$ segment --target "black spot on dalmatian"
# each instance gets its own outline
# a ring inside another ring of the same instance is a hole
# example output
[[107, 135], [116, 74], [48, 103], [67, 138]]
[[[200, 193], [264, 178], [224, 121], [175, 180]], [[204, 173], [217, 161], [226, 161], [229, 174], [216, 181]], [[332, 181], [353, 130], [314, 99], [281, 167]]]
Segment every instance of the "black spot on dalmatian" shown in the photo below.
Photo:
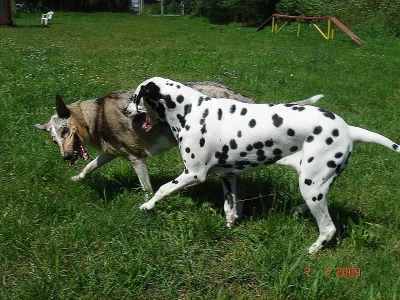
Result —
[[195, 157], [195, 156], [192, 152], [191, 157], [193, 160]]
[[281, 155], [282, 154], [282, 150], [278, 148], [277, 148], [273, 150], [273, 154], [276, 155]]
[[242, 137], [242, 132], [239, 130], [237, 134], [237, 135], [239, 138]]
[[188, 147], [185, 148], [186, 153], [190, 153], [191, 149]]
[[254, 167], [258, 167], [260, 165], [257, 163], [251, 163], [250, 166], [254, 168]]
[[343, 153], [342, 152], [338, 152], [335, 154], [335, 158], [339, 158], [343, 156]]
[[290, 103], [283, 105], [286, 107], [290, 107], [295, 106], [295, 104]]
[[279, 114], [275, 114], [272, 116], [273, 124], [274, 126], [278, 128], [282, 125], [283, 121], [283, 118], [278, 115]]
[[194, 177], [194, 179], [197, 179], [198, 178], [196, 174]]
[[302, 106], [298, 107], [300, 106], [296, 106], [291, 109], [296, 110], [300, 112], [304, 110], [305, 108], [306, 107]]
[[323, 130], [321, 126], [316, 126], [318, 127], [315, 127], [313, 132], [315, 135], [319, 135], [322, 131]]
[[247, 156], [247, 152], [243, 152], [245, 151], [239, 153], [241, 154], [238, 154], [242, 157], [246, 157]]
[[336, 168], [337, 167], [336, 163], [332, 160], [327, 162], [327, 166], [330, 168]]
[[207, 97], [203, 100], [208, 101], [212, 99], [209, 97]]
[[247, 108], [243, 108], [240, 113], [242, 116], [246, 115], [247, 111]]
[[186, 131], [189, 131], [190, 130], [190, 126], [188, 125], [185, 126]]
[[176, 103], [173, 101], [172, 100], [170, 95], [164, 95], [161, 97], [165, 100], [166, 106], [170, 109], [174, 109], [176, 107]]
[[198, 102], [198, 106], [200, 106], [204, 100], [204, 97], [202, 96], [200, 96]]
[[180, 123], [182, 128], [185, 127], [186, 121], [185, 117], [179, 114], [178, 113], [177, 117]]
[[267, 147], [271, 147], [275, 144], [274, 143], [272, 139], [267, 141], [266, 140], [265, 145]]
[[322, 108], [319, 108], [319, 111], [323, 112], [323, 114], [324, 116], [333, 120], [336, 118], [334, 114], [331, 112]]
[[204, 147], [205, 143], [205, 139], [203, 138], [201, 138], [199, 143], [200, 145], [200, 147]]
[[189, 172], [189, 170], [185, 168], [184, 171], [185, 174], [188, 174]]
[[180, 182], [175, 179], [173, 180], [172, 181], [173, 184], [178, 184]]
[[314, 157], [310, 157], [308, 160], [308, 163], [311, 163], [314, 159]]
[[292, 136], [296, 135], [295, 134], [295, 131], [293, 129], [289, 128], [287, 131], [287, 135]]
[[298, 149], [298, 147], [296, 146], [292, 146], [290, 149], [291, 152], [296, 152]]
[[189, 114], [191, 112], [192, 108], [192, 104], [186, 104], [184, 107], [184, 112], [185, 116]]
[[312, 199], [315, 203], [318, 199], [319, 201], [323, 199], [323, 194], [319, 194], [318, 197], [313, 197]]
[[393, 144], [392, 147], [394, 151], [395, 149], [395, 151], [400, 147], [396, 144]]
[[313, 185], [312, 184], [312, 180], [310, 179], [305, 179], [304, 184], [305, 184], [309, 186]]
[[237, 149], [237, 144], [235, 140], [233, 139], [231, 139], [230, 144], [231, 149]]
[[341, 164], [339, 164], [338, 166], [337, 164], [336, 170], [335, 170], [337, 174], [340, 174], [342, 170]]
[[182, 87], [179, 85], [177, 85], [177, 88], [180, 89]]
[[206, 108], [205, 111], [204, 111], [202, 116], [204, 120], [207, 116], [208, 116], [209, 112], [208, 108], [207, 110]]
[[332, 132], [332, 134], [334, 137], [338, 137], [339, 135], [339, 130], [338, 129], [334, 129]]
[[333, 143], [333, 139], [330, 137], [325, 140], [325, 141], [327, 145], [331, 145]]
[[182, 95], [178, 95], [176, 99], [179, 104], [180, 104], [184, 101], [184, 97]]
[[221, 120], [222, 118], [222, 110], [220, 109], [218, 109], [218, 120]]
[[179, 142], [182, 142], [183, 138], [184, 137], [179, 137]]
[[[228, 145], [224, 145], [222, 148], [222, 152], [216, 152], [216, 156], [218, 159], [218, 164], [226, 164], [226, 160], [228, 159], [229, 146]], [[217, 153], [219, 153], [219, 157], [217, 157]]]
[[264, 145], [263, 144], [262, 142], [257, 142], [253, 144], [254, 148], [257, 149], [262, 149]]
[[207, 133], [206, 124], [203, 124], [202, 128], [201, 129], [201, 133], [203, 134]]
[[263, 153], [262, 155], [260, 155], [256, 158], [258, 159], [256, 160], [261, 162], [266, 160], [267, 158]]
[[236, 110], [236, 105], [232, 105], [230, 109], [230, 113], [233, 114]]
[[309, 143], [311, 143], [314, 139], [314, 138], [311, 134], [307, 139], [306, 141]]
[[273, 161], [275, 162], [280, 160], [281, 158], [282, 160], [282, 155], [278, 155], [274, 157]]
[[246, 148], [247, 151], [249, 152], [253, 150], [253, 146], [249, 144]]
[[255, 119], [251, 119], [249, 123], [249, 127], [252, 128], [254, 128], [256, 125], [256, 120]]

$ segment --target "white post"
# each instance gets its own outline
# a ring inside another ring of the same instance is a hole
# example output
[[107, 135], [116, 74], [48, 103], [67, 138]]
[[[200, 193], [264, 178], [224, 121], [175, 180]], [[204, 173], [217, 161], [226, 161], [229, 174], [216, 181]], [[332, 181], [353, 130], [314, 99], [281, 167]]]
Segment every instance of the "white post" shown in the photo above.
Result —
[[161, 7], [161, 15], [164, 15], [164, 0], [162, 0], [160, 1]]
[[184, 15], [184, 1], [182, 1], [180, 2], [181, 10], [181, 15]]

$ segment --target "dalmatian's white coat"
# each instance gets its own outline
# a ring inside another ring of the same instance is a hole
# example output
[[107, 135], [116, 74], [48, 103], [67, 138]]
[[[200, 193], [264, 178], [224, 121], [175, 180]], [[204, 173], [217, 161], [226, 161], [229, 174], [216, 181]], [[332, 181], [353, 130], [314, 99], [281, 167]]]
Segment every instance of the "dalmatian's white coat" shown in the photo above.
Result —
[[[142, 98], [149, 119], [143, 125], [143, 130], [150, 130], [152, 125], [159, 121], [167, 121], [179, 143], [179, 147], [184, 163], [184, 170], [180, 176], [161, 187], [152, 198], [141, 206], [141, 210], [152, 210], [157, 202], [172, 193], [205, 180], [208, 173], [219, 174], [222, 178], [225, 196], [224, 208], [228, 226], [231, 227], [240, 216], [242, 208], [236, 198], [236, 175], [275, 163], [292, 166], [298, 171], [300, 191], [306, 203], [317, 221], [319, 229], [319, 236], [316, 242], [312, 244], [308, 251], [314, 253], [318, 252], [324, 244], [332, 239], [336, 230], [328, 211], [327, 200], [329, 188], [347, 165], [354, 143], [360, 141], [377, 143], [400, 153], [399, 146], [384, 136], [361, 128], [348, 125], [344, 120], [332, 112], [313, 106], [301, 106], [293, 104], [248, 104], [235, 101], [219, 101], [208, 97], [180, 83], [167, 79], [156, 77], [143, 82], [135, 92], [135, 100], [128, 106], [128, 110], [134, 111]], [[317, 95], [312, 98], [319, 99], [323, 95]]]

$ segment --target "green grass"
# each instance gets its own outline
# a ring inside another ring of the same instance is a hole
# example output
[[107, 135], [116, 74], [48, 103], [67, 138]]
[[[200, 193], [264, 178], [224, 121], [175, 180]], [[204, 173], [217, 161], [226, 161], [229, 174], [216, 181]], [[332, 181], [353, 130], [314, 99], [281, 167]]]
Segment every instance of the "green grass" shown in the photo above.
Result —
[[[117, 159], [76, 184], [69, 179], [85, 165], [81, 161], [69, 169], [48, 136], [31, 125], [47, 120], [54, 110], [56, 92], [68, 102], [97, 97], [115, 90], [134, 88], [143, 80], [156, 75], [183, 81], [215, 81], [229, 86], [263, 103], [296, 100], [320, 93], [327, 95], [318, 105], [339, 114], [351, 124], [377, 131], [399, 142], [400, 96], [400, 45], [398, 39], [362, 37], [367, 43], [360, 47], [339, 31], [334, 41], [325, 41], [313, 27], [303, 27], [301, 38], [295, 38], [296, 26], [288, 26], [276, 35], [266, 30], [256, 33], [254, 28], [212, 25], [202, 19], [157, 17], [102, 13], [85, 14], [56, 12], [49, 27], [39, 26], [40, 14], [22, 14], [13, 20], [17, 26], [0, 28], [0, 299], [121, 299], [288, 299], [397, 299], [400, 293], [400, 156], [396, 153], [372, 144], [358, 145], [352, 157], [350, 167], [337, 181], [330, 194], [330, 211], [339, 232], [335, 240], [316, 256], [308, 256], [305, 251], [318, 238], [314, 218], [309, 215], [296, 217], [289, 213], [290, 207], [302, 203], [295, 172], [288, 168], [277, 166], [243, 176], [249, 198], [263, 197], [245, 202], [245, 220], [233, 230], [226, 230], [222, 207], [222, 189], [217, 178], [212, 176], [204, 183], [160, 202], [154, 213], [139, 212], [144, 195], [138, 188], [138, 179], [127, 162]], [[153, 186], [157, 188], [180, 173], [182, 166], [177, 149], [148, 160]], [[342, 278], [339, 268], [360, 268], [360, 278]], [[307, 276], [305, 267], [310, 267], [311, 273]], [[93, 158], [97, 151], [90, 149]]]

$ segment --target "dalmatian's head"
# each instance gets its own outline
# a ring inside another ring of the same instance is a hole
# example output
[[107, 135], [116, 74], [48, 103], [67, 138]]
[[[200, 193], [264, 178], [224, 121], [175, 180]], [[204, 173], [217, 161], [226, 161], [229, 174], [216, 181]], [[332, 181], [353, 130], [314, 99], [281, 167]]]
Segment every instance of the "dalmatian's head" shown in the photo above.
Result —
[[86, 161], [89, 157], [87, 149], [83, 143], [83, 139], [78, 132], [79, 124], [68, 107], [65, 104], [58, 94], [56, 97], [56, 114], [53, 115], [48, 122], [34, 125], [37, 128], [49, 132], [53, 141], [57, 144], [64, 159], [69, 161], [69, 166], [72, 166], [80, 158]]
[[136, 113], [145, 112], [146, 116], [142, 125], [142, 129], [146, 131], [150, 131], [153, 126], [161, 122], [166, 122], [165, 107], [165, 101], [163, 101], [166, 96], [162, 94], [160, 86], [165, 83], [165, 79], [157, 77], [155, 77], [144, 82], [136, 89], [133, 101], [124, 109], [124, 114], [129, 117], [135, 115], [135, 109]]

